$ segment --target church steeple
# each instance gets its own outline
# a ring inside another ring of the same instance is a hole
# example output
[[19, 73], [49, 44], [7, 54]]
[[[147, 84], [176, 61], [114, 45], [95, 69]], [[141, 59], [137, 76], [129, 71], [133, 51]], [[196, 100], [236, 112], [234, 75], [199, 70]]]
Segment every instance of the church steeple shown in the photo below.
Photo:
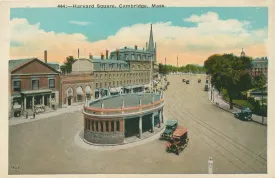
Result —
[[151, 23], [151, 27], [149, 39], [148, 49], [146, 50], [150, 51], [154, 51], [154, 43], [153, 36], [152, 25]]

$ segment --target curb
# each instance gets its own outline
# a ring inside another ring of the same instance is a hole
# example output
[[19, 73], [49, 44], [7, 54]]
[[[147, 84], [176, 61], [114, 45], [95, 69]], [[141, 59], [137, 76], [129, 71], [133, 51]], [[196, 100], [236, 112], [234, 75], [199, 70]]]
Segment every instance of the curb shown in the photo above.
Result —
[[[229, 113], [233, 114], [233, 112], [227, 110], [215, 104], [208, 98], [209, 101], [215, 106]], [[261, 124], [262, 125], [267, 126], [267, 124], [264, 124], [258, 121], [254, 120], [253, 121], [253, 117], [251, 121], [255, 123]], [[223, 98], [222, 100], [224, 101]], [[237, 109], [239, 109], [238, 107]], [[226, 101], [226, 103], [227, 103], [227, 102]], [[234, 107], [235, 107], [235, 106], [234, 105]]]

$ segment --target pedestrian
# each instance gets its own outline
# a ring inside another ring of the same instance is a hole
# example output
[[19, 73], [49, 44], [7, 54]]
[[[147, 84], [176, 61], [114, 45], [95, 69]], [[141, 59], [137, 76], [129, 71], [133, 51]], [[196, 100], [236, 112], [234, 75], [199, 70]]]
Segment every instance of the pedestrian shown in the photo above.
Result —
[[28, 112], [26, 112], [26, 119], [28, 119]]
[[36, 114], [34, 110], [33, 115], [33, 119], [35, 119], [35, 116]]

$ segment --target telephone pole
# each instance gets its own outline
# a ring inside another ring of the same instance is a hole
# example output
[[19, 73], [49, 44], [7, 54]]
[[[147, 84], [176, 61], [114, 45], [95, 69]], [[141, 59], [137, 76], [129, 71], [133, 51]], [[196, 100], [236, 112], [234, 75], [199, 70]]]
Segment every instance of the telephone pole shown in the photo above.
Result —
[[177, 57], [177, 75], [178, 73], [178, 55]]

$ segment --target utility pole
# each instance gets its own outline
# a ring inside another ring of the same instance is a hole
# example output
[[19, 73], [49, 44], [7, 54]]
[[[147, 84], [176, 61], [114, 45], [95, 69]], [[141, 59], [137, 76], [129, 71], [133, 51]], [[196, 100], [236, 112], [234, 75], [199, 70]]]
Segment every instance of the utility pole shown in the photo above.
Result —
[[177, 75], [179, 72], [179, 56], [177, 56]]
[[166, 75], [166, 69], [167, 71], [166, 64], [166, 56], [165, 59], [165, 77]]
[[79, 47], [78, 49], [78, 74], [79, 72]]

